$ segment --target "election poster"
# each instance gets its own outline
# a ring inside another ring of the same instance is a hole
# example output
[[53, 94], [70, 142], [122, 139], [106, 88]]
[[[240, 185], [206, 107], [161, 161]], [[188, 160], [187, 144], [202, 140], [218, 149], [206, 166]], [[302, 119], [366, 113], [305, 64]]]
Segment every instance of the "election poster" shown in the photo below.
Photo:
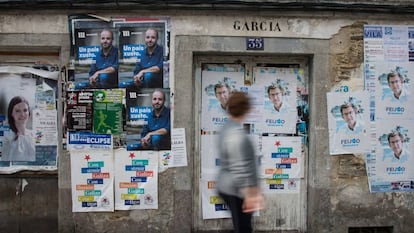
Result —
[[277, 133], [292, 134], [296, 133], [297, 113], [297, 76], [292, 68], [261, 67], [255, 67], [254, 72], [255, 85], [262, 87], [262, 93], [264, 100], [264, 107], [262, 121], [257, 127], [259, 132], [264, 133]]
[[1, 97], [0, 106], [0, 173], [13, 173], [24, 170], [57, 170], [57, 164], [57, 95], [59, 71], [50, 71], [31, 67], [17, 66], [2, 66], [0, 69], [0, 93]]
[[263, 178], [281, 179], [300, 178], [304, 178], [304, 159], [302, 153], [302, 137], [271, 136], [262, 136], [262, 151], [261, 166], [259, 171], [259, 175]]
[[230, 95], [233, 91], [240, 91], [240, 87], [244, 86], [244, 65], [228, 64], [224, 64], [222, 65], [207, 65], [202, 72], [203, 79], [202, 80], [202, 108], [203, 114], [201, 114], [201, 130], [206, 132], [213, 131], [219, 131], [221, 126], [228, 120], [227, 107], [227, 102]]
[[371, 143], [370, 136], [371, 131], [369, 115], [369, 93], [365, 91], [357, 91], [353, 92], [331, 92], [327, 93], [328, 116], [329, 136], [329, 150], [331, 155], [355, 153], [368, 153], [371, 149]]
[[115, 150], [115, 210], [158, 209], [158, 151], [128, 151], [124, 149]]
[[114, 169], [113, 144], [112, 135], [108, 134], [96, 134], [85, 132], [69, 132], [68, 139], [68, 148], [70, 152], [71, 169], [72, 203], [72, 212], [114, 212]]
[[133, 90], [127, 89], [126, 98], [126, 142], [128, 151], [145, 150], [171, 150], [171, 128], [170, 107], [171, 103], [170, 98], [170, 93], [169, 89], [158, 89], [147, 88], [139, 90]]
[[[68, 89], [72, 90], [89, 89], [128, 88], [169, 88], [169, 41], [169, 18], [129, 18], [117, 17], [104, 19], [87, 15], [80, 15], [78, 14], [69, 16], [69, 25], [71, 45], [70, 58], [70, 70], [74, 75], [70, 76]], [[148, 72], [149, 67], [153, 70]], [[157, 67], [155, 70], [151, 67]]]
[[375, 143], [371, 151], [366, 157], [367, 173], [371, 192], [414, 192], [414, 181], [413, 172], [409, 165], [412, 157], [411, 153], [413, 149], [411, 128], [414, 122], [414, 111], [411, 105], [413, 89], [412, 80], [414, 69], [412, 63], [414, 32], [413, 26], [399, 25], [364, 25], [364, 49], [365, 85], [370, 94], [370, 106], [371, 120], [374, 124], [374, 130], [370, 138]]
[[205, 174], [199, 181], [201, 195], [202, 205], [202, 213], [203, 219], [212, 219], [227, 218], [231, 218], [231, 214], [229, 208], [225, 203], [223, 199], [219, 196], [215, 187], [216, 183], [216, 175], [209, 175]]
[[413, 157], [414, 156], [413, 152], [414, 146], [413, 139], [414, 133], [412, 127], [412, 121], [408, 120], [395, 121], [389, 120], [382, 120], [377, 123], [381, 123], [382, 127], [378, 127], [377, 131], [376, 156], [376, 165], [377, 177], [386, 178], [391, 181], [402, 180], [414, 180], [414, 169], [411, 165], [414, 160]]
[[388, 119], [393, 118], [397, 119], [408, 118], [413, 118], [414, 114], [414, 108], [410, 105], [414, 100], [412, 93], [414, 93], [414, 86], [413, 81], [414, 73], [414, 69], [413, 65], [407, 62], [395, 63], [379, 63], [371, 65], [371, 74], [377, 76], [377, 81], [375, 91], [375, 103], [379, 103], [375, 105], [375, 119]]
[[70, 152], [71, 168], [72, 196], [72, 212], [114, 212], [114, 191], [113, 187], [114, 183], [114, 173], [113, 154], [112, 150], [89, 150], [85, 151], [81, 150], [74, 150]]

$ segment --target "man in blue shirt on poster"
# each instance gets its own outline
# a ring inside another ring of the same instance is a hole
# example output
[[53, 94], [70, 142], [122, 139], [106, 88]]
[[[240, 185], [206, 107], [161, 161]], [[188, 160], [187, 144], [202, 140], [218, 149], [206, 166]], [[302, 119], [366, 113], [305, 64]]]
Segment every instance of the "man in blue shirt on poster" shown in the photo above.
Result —
[[103, 29], [100, 35], [100, 39], [101, 47], [100, 51], [96, 54], [95, 63], [91, 64], [89, 75], [89, 81], [77, 83], [76, 85], [76, 89], [93, 88], [116, 88], [118, 85], [118, 71], [119, 65], [118, 54], [118, 50], [113, 44], [113, 32], [108, 29]]
[[132, 144], [127, 145], [127, 150], [143, 150], [147, 149], [152, 150], [171, 150], [171, 139], [170, 132], [171, 128], [170, 123], [170, 109], [164, 105], [165, 101], [165, 93], [160, 89], [156, 89], [152, 94], [152, 104], [153, 110], [149, 113], [147, 125], [144, 126], [141, 135], [140, 143]]
[[120, 83], [120, 87], [127, 88], [163, 88], [163, 68], [164, 50], [162, 46], [157, 44], [158, 38], [158, 32], [154, 29], [151, 28], [146, 31], [145, 36], [145, 42], [146, 48], [138, 59], [133, 72], [133, 80], [127, 81]]

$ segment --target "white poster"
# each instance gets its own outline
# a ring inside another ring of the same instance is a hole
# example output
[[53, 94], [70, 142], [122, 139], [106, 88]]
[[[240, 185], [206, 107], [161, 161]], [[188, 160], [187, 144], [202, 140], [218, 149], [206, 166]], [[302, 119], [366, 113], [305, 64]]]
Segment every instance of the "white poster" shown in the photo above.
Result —
[[72, 212], [114, 212], [114, 175], [113, 152], [110, 150], [73, 150], [70, 152], [71, 168], [72, 198]]
[[373, 123], [373, 130], [370, 138], [373, 145], [372, 151], [366, 155], [366, 163], [370, 192], [412, 192], [414, 188], [414, 174], [410, 166], [413, 148], [412, 140], [413, 136], [412, 127], [414, 123], [414, 108], [412, 107], [414, 88], [413, 83], [414, 67], [412, 63], [414, 59], [414, 27], [403, 25], [364, 25], [364, 67], [365, 87], [370, 93], [370, 119]]
[[396, 118], [400, 119], [405, 118], [413, 118], [414, 108], [412, 104], [414, 100], [414, 87], [413, 80], [414, 74], [414, 65], [407, 62], [402, 63], [379, 63], [373, 64], [371, 69], [374, 71], [377, 78], [377, 86], [375, 89], [375, 119], [385, 119]]
[[43, 170], [57, 170], [57, 122], [56, 99], [58, 83], [59, 71], [50, 72], [43, 70], [20, 66], [0, 66], [0, 73], [0, 173], [12, 173], [24, 170], [30, 170], [34, 171]]
[[262, 122], [258, 126], [258, 132], [265, 133], [280, 133], [293, 134], [296, 132], [297, 114], [297, 76], [292, 68], [257, 67], [254, 69], [255, 85], [263, 87], [264, 106]]
[[235, 90], [240, 90], [240, 87], [244, 85], [244, 67], [240, 65], [223, 65], [218, 67], [210, 66], [207, 69], [202, 71], [202, 104], [201, 127], [202, 131], [218, 131], [223, 124], [227, 121], [228, 117], [226, 112], [228, 99], [231, 92]]
[[128, 151], [124, 149], [115, 150], [115, 210], [158, 209], [158, 151]]
[[201, 176], [204, 176], [204, 174], [217, 174], [219, 170], [220, 162], [220, 156], [217, 145], [218, 135], [201, 135]]
[[187, 154], [186, 147], [185, 128], [174, 128], [172, 129], [171, 138], [171, 144], [172, 166], [174, 167], [178, 167], [187, 166]]
[[357, 91], [353, 92], [333, 92], [327, 93], [328, 116], [329, 136], [329, 150], [331, 155], [354, 153], [367, 153], [371, 151], [370, 130], [369, 107], [369, 93], [362, 91]]
[[227, 218], [231, 218], [231, 214], [227, 206], [222, 199], [218, 194], [215, 187], [216, 183], [215, 176], [213, 175], [208, 176], [206, 175], [201, 178], [199, 183], [200, 187], [202, 206], [202, 211], [203, 219], [212, 219]]
[[301, 137], [285, 137], [263, 136], [262, 139], [262, 147], [263, 155], [261, 159], [261, 168], [259, 174], [262, 177], [266, 178], [279, 179], [302, 178], [304, 177], [304, 162], [302, 154], [302, 146]]
[[414, 160], [413, 155], [414, 149], [414, 145], [413, 141], [414, 137], [413, 120], [401, 120], [397, 121], [391, 120], [384, 120], [376, 122], [382, 126], [377, 128], [376, 157], [375, 169], [377, 177], [388, 181], [399, 181], [414, 180], [414, 166], [412, 166]]

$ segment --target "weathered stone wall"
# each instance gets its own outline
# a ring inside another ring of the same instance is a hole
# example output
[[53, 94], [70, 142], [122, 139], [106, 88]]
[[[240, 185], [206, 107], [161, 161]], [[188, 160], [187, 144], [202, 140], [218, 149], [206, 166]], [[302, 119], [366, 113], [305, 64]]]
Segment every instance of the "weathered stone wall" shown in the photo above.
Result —
[[[211, 224], [213, 233], [217, 229], [224, 229], [230, 225], [228, 221], [218, 220], [200, 221], [200, 214], [194, 206], [198, 203], [199, 193], [194, 187], [198, 180], [194, 179], [199, 161], [193, 160], [198, 152], [194, 129], [196, 122], [193, 60], [195, 51], [218, 54], [227, 53], [248, 55], [243, 46], [245, 36], [261, 36], [273, 39], [273, 43], [266, 52], [276, 54], [305, 54], [312, 57], [310, 66], [311, 120], [309, 154], [306, 178], [308, 182], [307, 192], [308, 196], [307, 210], [308, 232], [317, 233], [346, 233], [351, 226], [394, 226], [394, 232], [409, 233], [414, 229], [414, 200], [414, 196], [409, 193], [389, 193], [369, 194], [364, 155], [348, 155], [330, 156], [328, 150], [328, 134], [326, 110], [326, 93], [342, 85], [346, 85], [355, 90], [363, 89], [363, 24], [407, 24], [414, 25], [414, 18], [410, 15], [396, 15], [391, 12], [378, 14], [336, 12], [328, 11], [316, 16], [311, 12], [291, 11], [241, 12], [228, 10], [219, 14], [213, 11], [161, 11], [143, 12], [133, 10], [96, 12], [106, 16], [149, 16], [154, 15], [171, 16], [171, 82], [175, 96], [174, 127], [186, 127], [187, 138], [188, 167], [171, 169], [159, 174], [159, 210], [116, 211], [115, 213], [72, 213], [71, 208], [70, 162], [68, 153], [61, 149], [59, 156], [58, 194], [59, 208], [57, 216], [59, 221], [59, 232], [66, 233], [119, 232], [180, 233], [198, 231], [198, 224]], [[60, 52], [60, 60], [55, 62], [63, 66], [67, 64], [69, 56], [69, 38], [67, 20], [68, 14], [76, 13], [63, 10], [53, 10], [32, 12], [16, 10], [0, 13], [0, 51], [36, 49], [40, 50], [49, 49]], [[270, 22], [279, 22], [280, 31], [234, 30], [234, 23], [237, 19], [243, 22], [261, 21]], [[264, 224], [259, 228], [264, 232], [279, 232], [269, 226], [274, 219], [259, 221]], [[0, 203], [0, 211], [12, 211], [9, 204]], [[6, 190], [0, 186], [0, 194]], [[38, 191], [32, 195], [40, 195]]]

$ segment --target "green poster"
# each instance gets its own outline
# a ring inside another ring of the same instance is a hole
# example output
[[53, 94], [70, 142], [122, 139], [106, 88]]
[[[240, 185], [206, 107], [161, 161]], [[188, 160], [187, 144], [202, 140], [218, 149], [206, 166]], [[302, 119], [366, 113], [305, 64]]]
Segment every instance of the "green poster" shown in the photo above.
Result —
[[98, 90], [94, 91], [94, 133], [111, 134], [121, 134], [123, 129], [122, 126], [122, 110], [123, 108], [122, 101], [124, 94], [122, 89], [112, 89], [110, 90]]

